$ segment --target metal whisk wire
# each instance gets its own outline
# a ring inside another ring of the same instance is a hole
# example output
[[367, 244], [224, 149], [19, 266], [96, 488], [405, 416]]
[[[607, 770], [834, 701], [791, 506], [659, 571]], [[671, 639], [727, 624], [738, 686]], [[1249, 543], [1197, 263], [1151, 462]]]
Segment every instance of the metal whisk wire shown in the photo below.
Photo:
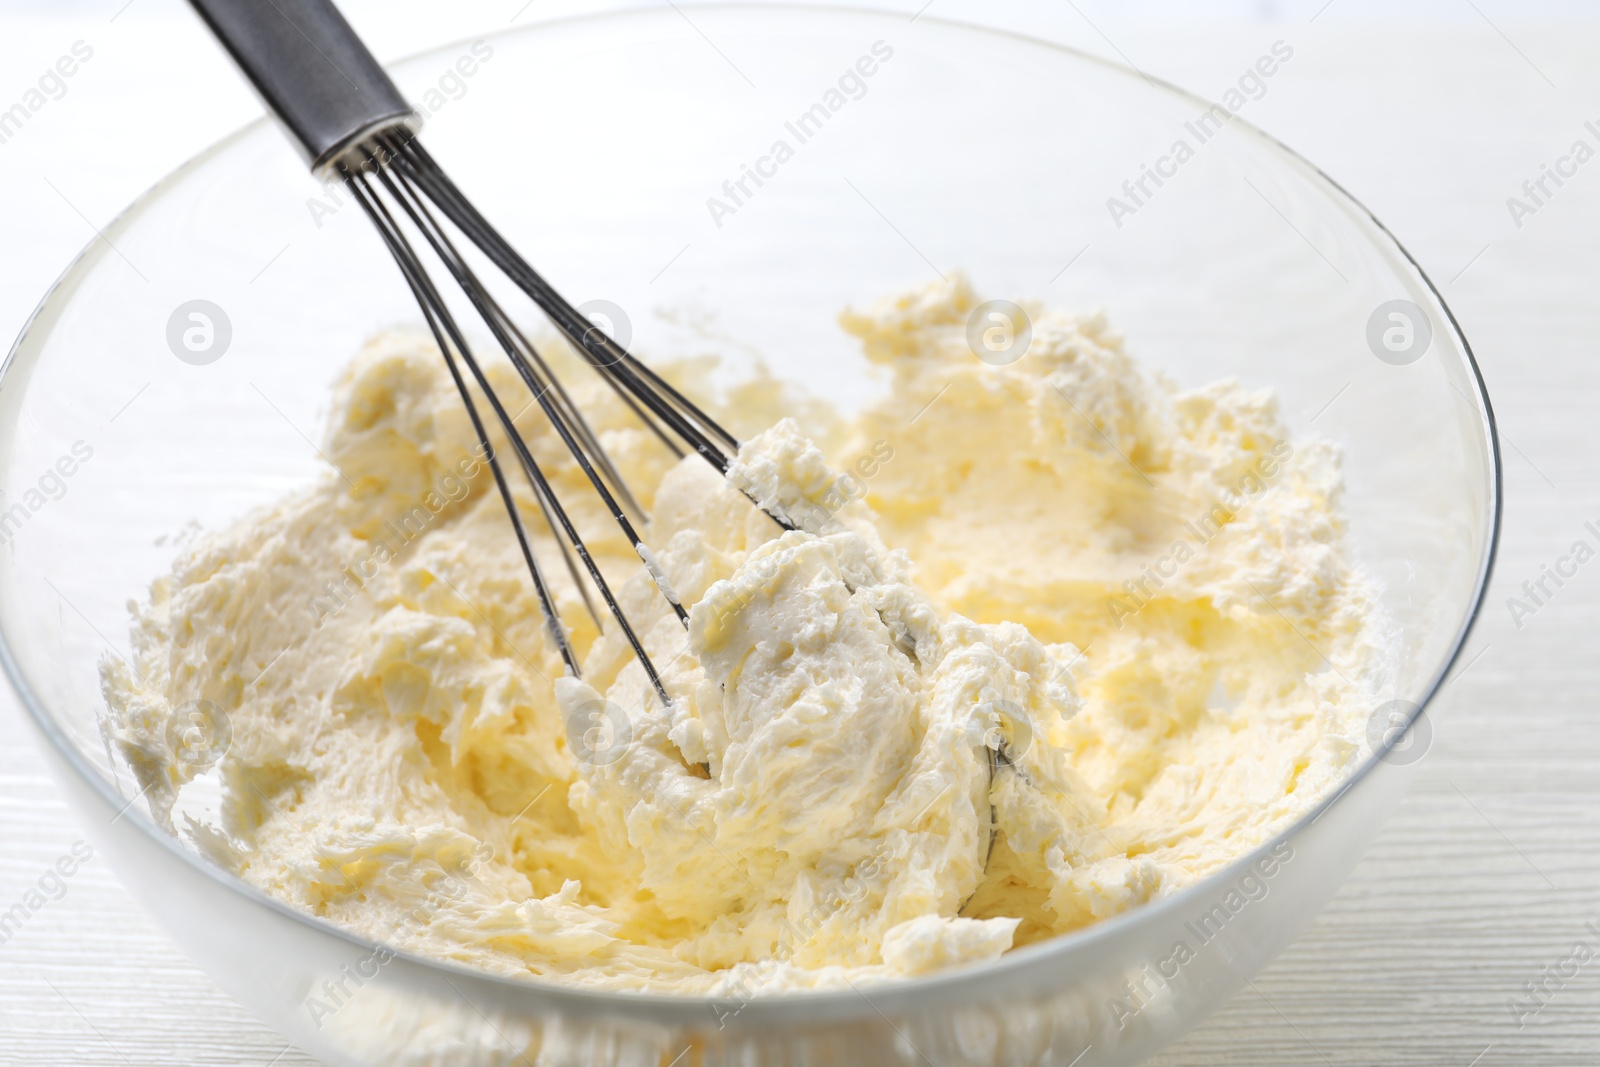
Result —
[[481, 282], [429, 206], [429, 200], [541, 306], [578, 351], [676, 454], [682, 455], [666, 426], [721, 472], [728, 470], [729, 458], [714, 438], [737, 450], [739, 441], [572, 308], [510, 248], [470, 205], [414, 139], [388, 133], [374, 138], [363, 159], [338, 164], [341, 176], [378, 231], [407, 281], [459, 392], [508, 513], [550, 634], [569, 673], [579, 677], [581, 668], [474, 395], [461, 368], [463, 362], [511, 446], [567, 564], [568, 571], [598, 626], [605, 627], [579, 572], [585, 572], [614, 618], [663, 703], [671, 702], [659, 674], [537, 459], [522, 436], [424, 265], [387, 196], [461, 288], [630, 543], [679, 620], [687, 627], [689, 616], [628, 515], [648, 519], [592, 429], [547, 362]]
[[[526, 262], [469, 201], [415, 137], [419, 118], [330, 0], [189, 0], [287, 129], [315, 172], [340, 175], [392, 253], [445, 360], [506, 507], [553, 643], [570, 674], [580, 675], [579, 663], [470, 384], [475, 383], [516, 455], [579, 595], [599, 628], [607, 626], [588, 590], [591, 583], [627, 639], [661, 701], [671, 703], [664, 684], [552, 485], [493, 386], [429, 273], [408, 230], [418, 235], [461, 288], [684, 626], [689, 616], [633, 524], [649, 519], [551, 366], [479, 280], [438, 216], [447, 221], [528, 296], [655, 437], [680, 458], [692, 450], [725, 475], [740, 442], [706, 413], [576, 310]], [[779, 526], [793, 528], [783, 514], [767, 509]]]

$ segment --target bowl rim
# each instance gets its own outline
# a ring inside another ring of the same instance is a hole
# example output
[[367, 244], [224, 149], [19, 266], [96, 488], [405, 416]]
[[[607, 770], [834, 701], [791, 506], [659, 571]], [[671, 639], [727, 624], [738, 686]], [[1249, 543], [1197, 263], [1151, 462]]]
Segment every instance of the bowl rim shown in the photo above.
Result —
[[[1311, 173], [1371, 225], [1406, 261], [1442, 311], [1470, 374], [1489, 458], [1488, 534], [1478, 563], [1470, 605], [1450, 647], [1402, 730], [1355, 768], [1336, 792], [1324, 797], [1262, 844], [1178, 892], [1073, 931], [1017, 948], [995, 959], [867, 986], [753, 996], [725, 1023], [740, 1030], [768, 1024], [865, 1017], [902, 1010], [932, 994], [956, 992], [990, 978], [1057, 964], [1168, 912], [1188, 906], [1234, 880], [1281, 845], [1297, 837], [1375, 770], [1402, 735], [1426, 713], [1462, 652], [1483, 609], [1500, 544], [1504, 506], [1502, 454], [1497, 421], [1481, 370], [1470, 343], [1438, 286], [1412, 253], [1369, 207], [1325, 171], [1283, 141], [1235, 113], [1229, 125], [1255, 137]], [[362, 936], [282, 902], [186, 848], [141, 812], [129, 820], [152, 842], [218, 886], [366, 954], [381, 949], [415, 967], [470, 981], [512, 999], [543, 1001], [551, 1008], [680, 1023], [729, 1001], [725, 996], [588, 988], [536, 975], [509, 977], [460, 963], [415, 954]], [[0, 366], [0, 388], [25, 345], [58, 309], [55, 304], [104, 243], [179, 180], [275, 120], [264, 113], [207, 145], [147, 188], [103, 226], [67, 264], [30, 313]], [[62, 759], [112, 811], [129, 812], [139, 797], [128, 800], [89, 763], [28, 684], [0, 628], [0, 664], [26, 713]], [[1096, 65], [1207, 108], [1218, 103], [1126, 63], [1018, 31], [919, 13], [915, 20], [1056, 53], [1066, 61]], [[480, 40], [510, 38], [559, 27], [664, 15], [660, 6], [633, 6], [559, 17], [455, 39], [407, 54], [383, 66], [404, 68]], [[843, 3], [807, 3], [802, 0], [763, 3], [717, 0], [693, 5], [696, 11], [727, 11], [792, 17], [819, 14], [898, 22], [903, 14]]]

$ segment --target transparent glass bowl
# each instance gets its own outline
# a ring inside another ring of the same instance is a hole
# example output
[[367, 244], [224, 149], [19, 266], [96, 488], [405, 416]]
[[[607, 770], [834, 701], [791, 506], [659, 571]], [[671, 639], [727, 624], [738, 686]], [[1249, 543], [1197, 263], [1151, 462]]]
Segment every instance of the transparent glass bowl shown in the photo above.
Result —
[[[653, 359], [719, 350], [738, 374], [759, 357], [780, 374], [848, 407], [879, 388], [834, 320], [839, 309], [944, 271], [965, 269], [985, 295], [1106, 309], [1140, 359], [1189, 385], [1229, 375], [1277, 389], [1294, 429], [1342, 444], [1354, 541], [1401, 630], [1399, 697], [1426, 705], [1461, 646], [1487, 579], [1499, 519], [1499, 468], [1490, 407], [1465, 341], [1433, 286], [1386, 229], [1318, 169], [1237, 118], [1198, 144], [1202, 100], [1093, 58], [1030, 40], [936, 21], [836, 10], [729, 7], [610, 15], [545, 25], [436, 51], [399, 65], [397, 80], [431, 112], [427, 142], [490, 217], [574, 302], [603, 299], [622, 309], [636, 350]], [[575, 991], [387, 953], [259, 894], [155, 828], [99, 736], [97, 660], [126, 652], [127, 603], [168, 567], [185, 529], [218, 527], [321, 473], [315, 439], [334, 370], [375, 329], [417, 320], [408, 294], [358, 208], [315, 184], [273, 126], [252, 124], [180, 169], [125, 213], [71, 266], [24, 332], [0, 377], [0, 480], [6, 508], [0, 594], [4, 663], [88, 832], [131, 889], [224, 989], [305, 1050], [333, 1064], [468, 1063], [1126, 1064], [1151, 1054], [1223, 1001], [1279, 951], [1340, 883], [1404, 787], [1417, 746], [1368, 757], [1347, 788], [1258, 853], [1187, 892], [995, 962], [865, 991], [729, 1001]], [[199, 298], [223, 308], [232, 336], [222, 357], [203, 366], [177, 359], [167, 337], [174, 310]], [[1367, 335], [1376, 311], [1393, 300], [1411, 301], [1431, 325], [1431, 345], [1413, 362], [1378, 359]], [[1267, 856], [1274, 876], [1180, 967], [1171, 950]], [[359, 991], [334, 1016], [315, 1019], [306, 1002], [330, 980]], [[841, 102], [802, 143], [788, 127], [833, 89]], [[1134, 201], [1123, 187], [1147, 166], [1172, 173]], [[749, 164], [767, 174], [734, 203], [725, 189]], [[1196, 151], [1180, 164], [1162, 161], [1182, 138]], [[762, 162], [781, 138], [793, 158]], [[1108, 197], [1136, 208], [1114, 219]]]

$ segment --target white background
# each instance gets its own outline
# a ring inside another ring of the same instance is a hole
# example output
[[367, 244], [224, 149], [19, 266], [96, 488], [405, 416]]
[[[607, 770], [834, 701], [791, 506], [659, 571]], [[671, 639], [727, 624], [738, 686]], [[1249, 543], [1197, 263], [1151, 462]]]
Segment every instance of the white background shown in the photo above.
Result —
[[[1600, 364], [1600, 162], [1592, 163], [1519, 229], [1505, 201], [1571, 145], [1600, 114], [1600, 11], [1592, 2], [1493, 0], [1233, 0], [1202, 5], [1171, 0], [933, 0], [926, 15], [996, 24], [1117, 57], [1212, 97], [1279, 37], [1295, 47], [1295, 64], [1251, 110], [1251, 118], [1332, 173], [1394, 230], [1439, 282], [1479, 356], [1504, 432], [1508, 510], [1503, 549], [1483, 620], [1432, 719], [1435, 733], [1415, 789], [1339, 896], [1294, 947], [1226, 1009], [1155, 1062], [1173, 1065], [1574, 1065], [1600, 1062], [1600, 958], [1586, 965], [1520, 1029], [1506, 1003], [1589, 935], [1582, 924], [1600, 920], [1600, 660], [1593, 633], [1600, 601], [1600, 562], [1583, 569], [1536, 615], [1515, 626], [1505, 599], [1600, 520], [1593, 442]], [[0, 336], [13, 337], [55, 276], [116, 212], [177, 163], [257, 113], [255, 101], [179, 0], [0, 0], [0, 111], [16, 101], [77, 40], [93, 46], [94, 58], [0, 152]], [[98, 859], [0, 951], [0, 1064], [301, 1064], [310, 1062], [214, 989], [130, 901]], [[81, 835], [40, 766], [9, 690], [0, 695], [0, 911], [13, 902]], [[346, 0], [345, 11], [381, 57], [394, 58], [460, 37], [602, 7], [563, 0], [459, 0], [446, 4]], [[923, 1], [880, 5], [912, 15]]]

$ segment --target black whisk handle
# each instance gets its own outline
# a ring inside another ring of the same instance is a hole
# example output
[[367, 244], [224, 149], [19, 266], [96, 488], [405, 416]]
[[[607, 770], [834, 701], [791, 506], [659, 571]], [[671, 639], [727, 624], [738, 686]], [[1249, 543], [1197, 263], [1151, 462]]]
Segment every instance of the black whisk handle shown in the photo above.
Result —
[[415, 112], [331, 0], [189, 0], [299, 146], [315, 172], [330, 165], [355, 144], [376, 132], [415, 124]]

